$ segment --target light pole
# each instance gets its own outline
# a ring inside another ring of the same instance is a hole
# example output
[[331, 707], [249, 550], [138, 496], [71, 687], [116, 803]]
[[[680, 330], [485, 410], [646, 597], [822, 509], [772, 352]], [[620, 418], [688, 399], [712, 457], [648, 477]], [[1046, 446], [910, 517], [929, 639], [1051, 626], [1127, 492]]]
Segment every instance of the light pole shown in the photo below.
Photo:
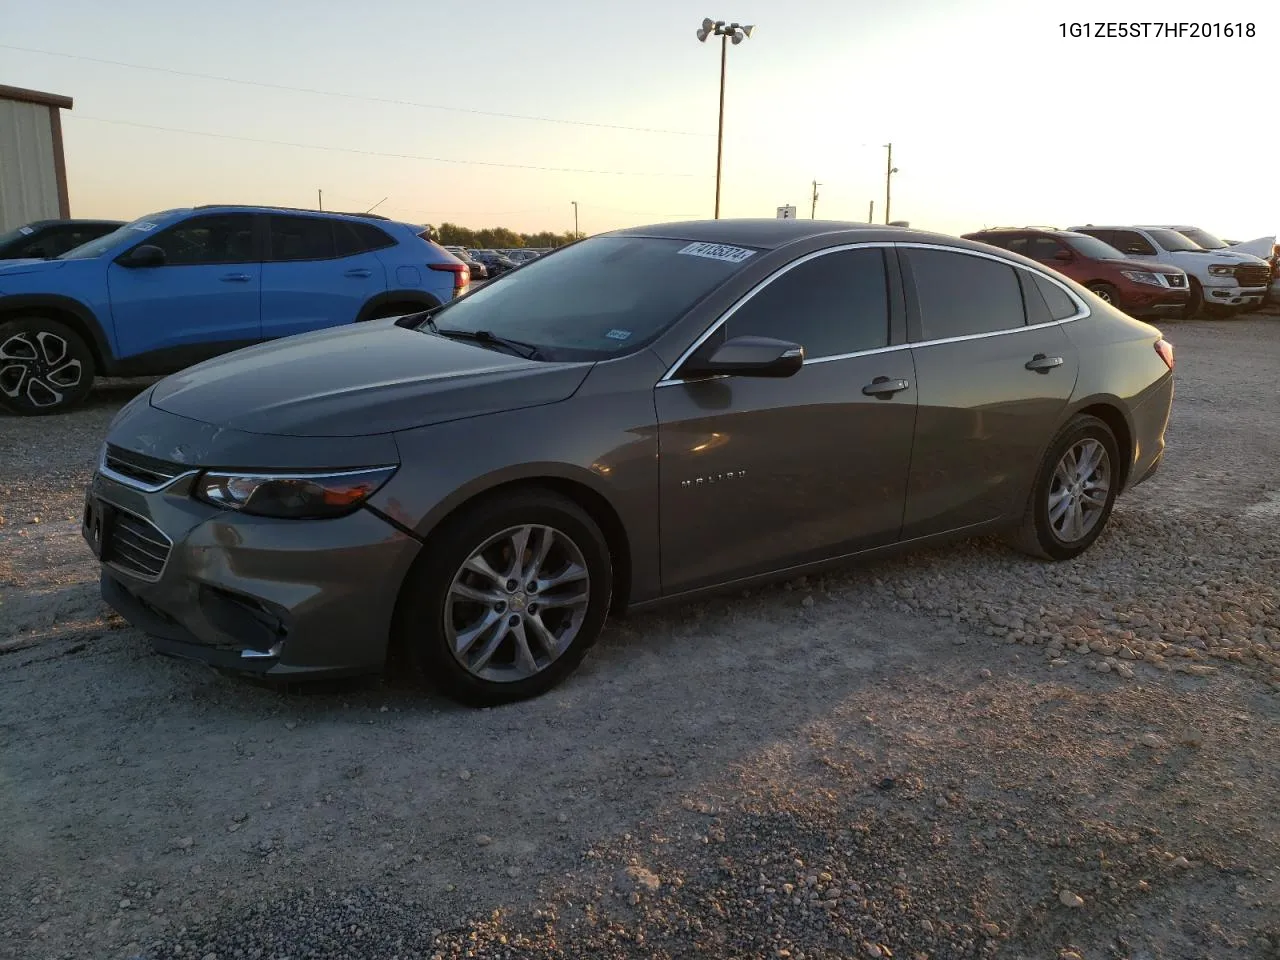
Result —
[[570, 201], [574, 209], [574, 238], [578, 240], [579, 232], [579, 226], [578, 205], [578, 201]]
[[724, 116], [725, 80], [727, 57], [727, 46], [730, 41], [735, 45], [750, 37], [755, 25], [741, 25], [735, 22], [730, 23], [705, 18], [696, 34], [700, 42], [704, 42], [711, 36], [720, 36], [722, 41], [721, 57], [716, 171], [715, 218], [720, 219], [721, 174], [722, 166]]
[[893, 166], [892, 155], [892, 143], [885, 144], [887, 151], [886, 178], [885, 187], [885, 223], [888, 224], [890, 220], [891, 188], [891, 179], [892, 175], [898, 172], [898, 168]]

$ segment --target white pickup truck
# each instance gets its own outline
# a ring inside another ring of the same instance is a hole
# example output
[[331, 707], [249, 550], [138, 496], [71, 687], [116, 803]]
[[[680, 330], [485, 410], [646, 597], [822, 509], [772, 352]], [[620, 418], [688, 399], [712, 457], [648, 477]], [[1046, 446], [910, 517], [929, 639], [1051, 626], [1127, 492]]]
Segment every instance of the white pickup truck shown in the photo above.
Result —
[[1267, 295], [1271, 272], [1269, 264], [1261, 258], [1233, 251], [1224, 243], [1222, 249], [1206, 249], [1180, 231], [1191, 227], [1177, 229], [1167, 226], [1100, 226], [1091, 224], [1069, 228], [1073, 231], [1093, 236], [1117, 248], [1129, 258], [1152, 260], [1181, 268], [1188, 274], [1192, 292], [1186, 315], [1193, 316], [1207, 309], [1219, 315], [1229, 315], [1251, 309], [1263, 303]]

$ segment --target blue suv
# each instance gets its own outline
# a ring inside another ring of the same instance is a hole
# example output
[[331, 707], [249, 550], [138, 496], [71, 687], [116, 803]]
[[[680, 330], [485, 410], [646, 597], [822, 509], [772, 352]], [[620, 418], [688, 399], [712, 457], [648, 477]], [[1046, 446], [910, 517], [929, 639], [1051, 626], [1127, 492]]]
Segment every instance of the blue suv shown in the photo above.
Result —
[[0, 405], [23, 416], [62, 412], [87, 396], [96, 375], [119, 377], [163, 375], [234, 349], [277, 338], [343, 324], [410, 313], [440, 305], [465, 292], [471, 280], [466, 265], [429, 239], [423, 229], [374, 215], [336, 214], [268, 207], [208, 206], [160, 212], [133, 222], [51, 260], [10, 261], [0, 267]]

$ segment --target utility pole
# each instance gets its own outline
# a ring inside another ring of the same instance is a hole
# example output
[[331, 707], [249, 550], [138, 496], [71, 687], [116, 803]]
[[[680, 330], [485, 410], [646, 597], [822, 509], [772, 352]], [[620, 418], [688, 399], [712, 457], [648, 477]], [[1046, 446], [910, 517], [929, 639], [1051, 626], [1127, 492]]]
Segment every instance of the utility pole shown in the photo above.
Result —
[[885, 221], [886, 225], [890, 222], [891, 192], [891, 178], [894, 173], [899, 172], [897, 168], [893, 166], [892, 153], [892, 143], [886, 144], [887, 156], [885, 190]]
[[578, 201], [570, 201], [574, 209], [574, 236], [576, 240], [579, 236], [579, 226], [578, 205]]
[[323, 212], [322, 190], [318, 188], [317, 192], [318, 202], [318, 209]]
[[874, 222], [874, 199], [869, 202], [868, 219], [867, 221], [869, 225]]
[[722, 41], [721, 47], [719, 101], [719, 113], [717, 138], [716, 185], [714, 219], [720, 219], [721, 174], [722, 170], [727, 45], [731, 42], [736, 46], [750, 37], [754, 29], [754, 25], [742, 25], [735, 22], [716, 21], [705, 18], [696, 34], [699, 41], [704, 43], [710, 36], [720, 36]]
[[816, 219], [816, 205], [818, 198], [818, 192], [817, 188], [822, 185], [815, 179], [812, 183], [813, 191], [811, 205], [811, 219]]

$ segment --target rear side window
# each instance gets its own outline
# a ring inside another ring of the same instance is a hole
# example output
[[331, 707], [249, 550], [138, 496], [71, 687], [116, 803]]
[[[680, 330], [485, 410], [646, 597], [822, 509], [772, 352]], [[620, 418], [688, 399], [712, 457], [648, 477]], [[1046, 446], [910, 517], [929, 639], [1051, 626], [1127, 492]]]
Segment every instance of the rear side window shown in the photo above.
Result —
[[908, 248], [903, 250], [911, 271], [923, 338], [927, 341], [1016, 329], [1026, 325], [1022, 295], [1014, 267], [988, 258], [954, 252]]
[[1030, 258], [1041, 261], [1053, 260], [1057, 253], [1064, 248], [1058, 241], [1048, 237], [1036, 237], [1031, 240], [1024, 254]]
[[331, 220], [322, 218], [272, 215], [269, 219], [270, 225], [270, 260], [275, 261], [298, 261], [332, 259], [335, 255], [335, 246]]
[[1076, 304], [1062, 288], [1048, 279], [1038, 275], [1033, 275], [1035, 284], [1049, 309], [1049, 313], [1053, 320], [1062, 320], [1075, 315], [1078, 311]]
[[732, 315], [726, 324], [727, 338], [750, 335], [775, 338], [801, 344], [808, 359], [859, 352], [889, 345], [889, 304], [883, 250], [876, 248], [839, 251], [819, 256], [798, 265], [770, 283]]
[[384, 248], [394, 245], [395, 241], [383, 231], [371, 224], [350, 221], [332, 220], [337, 257], [351, 256]]

